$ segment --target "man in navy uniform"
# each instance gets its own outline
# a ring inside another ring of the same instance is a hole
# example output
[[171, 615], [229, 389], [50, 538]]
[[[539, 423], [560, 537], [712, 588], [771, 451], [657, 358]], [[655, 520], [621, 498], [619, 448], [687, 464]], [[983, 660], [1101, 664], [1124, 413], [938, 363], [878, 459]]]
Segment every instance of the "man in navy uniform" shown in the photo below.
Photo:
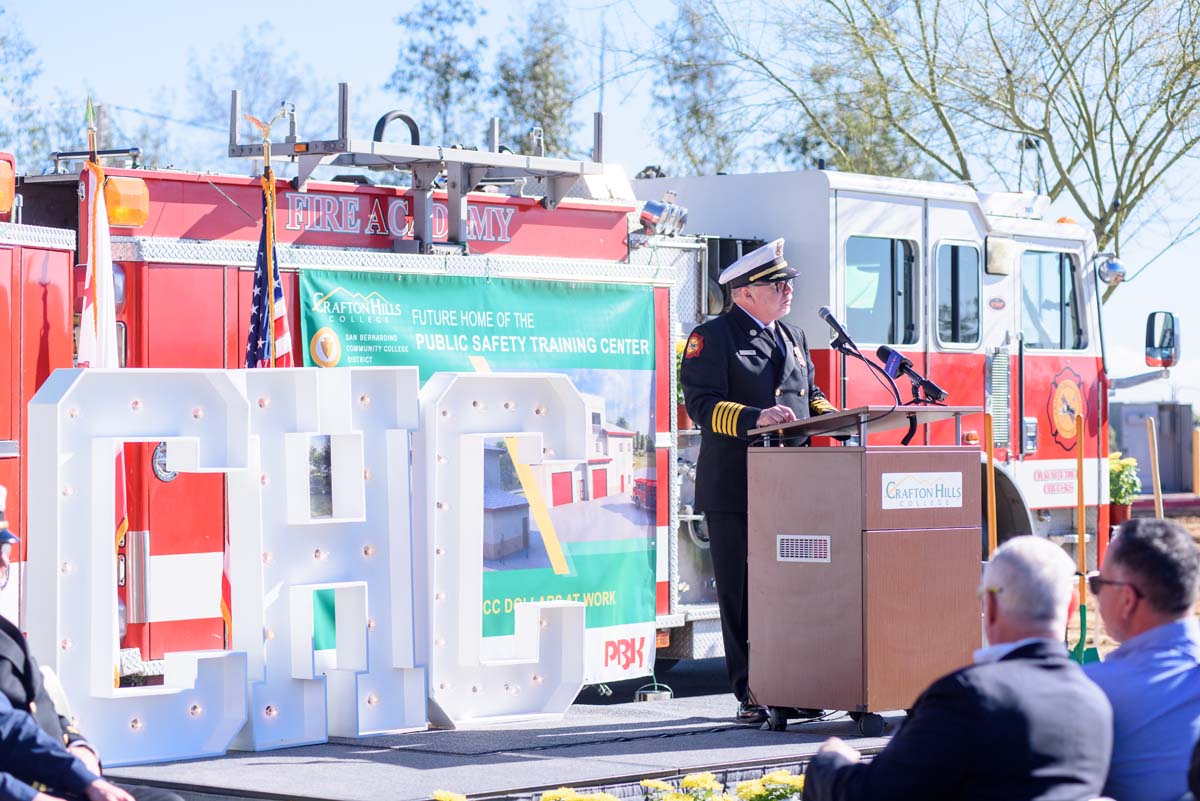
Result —
[[[121, 790], [99, 778], [102, 773], [100, 756], [63, 712], [58, 709], [47, 690], [41, 670], [29, 652], [27, 642], [19, 628], [5, 617], [0, 616], [0, 693], [6, 700], [0, 707], [10, 706], [19, 712], [28, 713], [41, 731], [56, 742], [62, 744], [76, 766], [75, 770], [63, 770], [58, 781], [41, 775], [37, 777], [40, 783], [35, 789], [51, 797], [77, 797], [79, 793], [79, 777], [90, 776], [93, 783], [84, 795], [95, 801], [98, 788], [110, 799], [127, 799], [131, 796], [138, 801], [181, 801], [178, 795], [168, 790], [140, 785]], [[0, 484], [0, 590], [7, 582], [11, 567], [10, 560], [12, 550], [19, 539], [10, 529], [5, 515], [7, 488]], [[12, 725], [20, 727], [21, 716], [3, 718]], [[59, 765], [72, 765], [71, 760], [59, 760]]]
[[[92, 773], [79, 759], [67, 752], [63, 745], [40, 729], [30, 714], [14, 709], [5, 696], [0, 695], [0, 801], [56, 801], [61, 798], [82, 799], [89, 801], [135, 801], [129, 793]], [[51, 785], [56, 786], [54, 792], [62, 795], [52, 795], [39, 789]]]
[[[790, 312], [796, 271], [784, 259], [784, 239], [778, 239], [738, 259], [720, 274], [720, 283], [730, 288], [734, 306], [729, 312], [697, 327], [688, 338], [680, 373], [687, 411], [702, 429], [695, 483], [695, 508], [706, 516], [721, 619], [726, 662], [732, 689], [739, 702], [738, 720], [754, 724], [766, 720], [766, 711], [755, 703], [748, 684], [747, 554], [747, 450], [752, 429], [836, 411], [813, 381], [814, 370], [803, 331], [781, 320]], [[786, 444], [806, 445], [806, 438], [794, 438]]]

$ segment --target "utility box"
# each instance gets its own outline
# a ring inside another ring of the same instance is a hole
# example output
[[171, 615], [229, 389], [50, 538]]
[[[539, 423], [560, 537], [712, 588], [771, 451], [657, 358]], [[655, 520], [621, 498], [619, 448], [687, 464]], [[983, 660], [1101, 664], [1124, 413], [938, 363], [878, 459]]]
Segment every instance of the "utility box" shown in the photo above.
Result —
[[1160, 476], [1163, 493], [1178, 493], [1191, 492], [1193, 484], [1193, 418], [1191, 405], [1177, 402], [1110, 403], [1109, 420], [1115, 435], [1116, 447], [1123, 455], [1135, 457], [1138, 461], [1138, 474], [1143, 486], [1143, 493], [1151, 493], [1153, 488], [1146, 420], [1153, 418], [1156, 426]]

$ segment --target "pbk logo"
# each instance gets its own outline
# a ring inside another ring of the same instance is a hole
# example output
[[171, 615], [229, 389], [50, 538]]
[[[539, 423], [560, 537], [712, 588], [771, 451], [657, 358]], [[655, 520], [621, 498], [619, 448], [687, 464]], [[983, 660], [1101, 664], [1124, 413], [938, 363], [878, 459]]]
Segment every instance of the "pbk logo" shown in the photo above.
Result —
[[645, 664], [644, 659], [645, 637], [630, 638], [606, 641], [604, 647], [604, 665], [617, 664], [622, 670], [626, 670], [636, 662], [637, 666], [641, 667]]

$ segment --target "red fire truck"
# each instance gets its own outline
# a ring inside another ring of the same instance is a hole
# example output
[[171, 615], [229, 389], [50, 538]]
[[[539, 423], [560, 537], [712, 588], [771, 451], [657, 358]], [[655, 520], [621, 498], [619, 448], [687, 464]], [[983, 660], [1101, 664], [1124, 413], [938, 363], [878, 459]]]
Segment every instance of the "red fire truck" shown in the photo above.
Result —
[[[1049, 199], [1030, 193], [981, 194], [965, 186], [820, 171], [805, 172], [654, 179], [637, 183], [638, 196], [651, 199], [671, 191], [689, 210], [689, 227], [725, 237], [726, 246], [739, 249], [784, 236], [788, 261], [800, 270], [791, 317], [816, 345], [829, 329], [817, 310], [827, 305], [866, 354], [885, 346], [906, 356], [916, 374], [928, 377], [947, 392], [950, 404], [982, 407], [994, 416], [998, 537], [1032, 532], [1070, 545], [1075, 542], [1076, 453], [1083, 448], [1088, 537], [1108, 533], [1108, 394], [1117, 388], [1164, 377], [1179, 355], [1174, 317], [1159, 311], [1147, 320], [1147, 365], [1158, 369], [1140, 376], [1113, 378], [1107, 371], [1101, 298], [1106, 286], [1120, 282], [1125, 271], [1112, 254], [1098, 253], [1092, 233], [1069, 218], [1048, 219]], [[892, 403], [888, 388], [872, 378], [865, 364], [818, 345], [811, 351], [821, 386], [839, 408]], [[956, 437], [950, 422], [926, 426], [914, 444], [948, 444]], [[964, 420], [963, 444], [981, 442], [984, 430], [982, 415]], [[723, 302], [711, 268], [701, 307], [716, 311]], [[1076, 431], [1075, 412], [1083, 413], [1083, 431]]]
[[[954, 404], [986, 406], [996, 418], [998, 529], [1001, 538], [1026, 531], [1066, 539], [1075, 495], [1074, 448], [1084, 447], [1090, 532], [1107, 528], [1107, 392], [1119, 383], [1105, 372], [1099, 294], [1102, 282], [1120, 280], [1120, 268], [1078, 224], [1040, 220], [1039, 198], [980, 195], [964, 187], [820, 172], [629, 181], [601, 160], [575, 161], [511, 154], [497, 145], [477, 151], [383, 142], [386, 115], [370, 141], [349, 136], [347, 90], [343, 87], [338, 137], [306, 142], [290, 137], [272, 153], [297, 164], [297, 178], [278, 182], [279, 253], [295, 354], [310, 352], [302, 338], [300, 276], [308, 269], [349, 269], [388, 274], [447, 275], [447, 254], [465, 258], [457, 274], [640, 284], [654, 291], [654, 390], [642, 403], [653, 422], [643, 446], [652, 469], [640, 479], [668, 489], [638, 496], [654, 507], [657, 565], [650, 594], [659, 632], [659, 657], [680, 658], [720, 655], [720, 632], [703, 521], [690, 513], [691, 469], [698, 437], [675, 430], [673, 344], [725, 304], [713, 280], [723, 266], [760, 241], [784, 236], [789, 260], [801, 268], [793, 316], [818, 346], [825, 328], [815, 309], [829, 304], [862, 346], [890, 345], [948, 391]], [[241, 368], [244, 362], [256, 246], [261, 223], [259, 179], [190, 172], [111, 169], [109, 175], [132, 180], [109, 201], [123, 366]], [[0, 308], [8, 333], [0, 370], [9, 379], [0, 420], [0, 484], [9, 487], [8, 518], [24, 529], [28, 442], [26, 404], [53, 369], [71, 366], [88, 234], [77, 174], [19, 177], [11, 156], [0, 154]], [[126, 445], [129, 533], [119, 555], [126, 644], [151, 661], [170, 651], [224, 647], [218, 583], [225, 517], [223, 479], [217, 475], [171, 474], [152, 442]], [[885, 401], [862, 365], [816, 346], [817, 381], [840, 407]], [[316, 182], [313, 171], [327, 166], [399, 170], [412, 174], [411, 188], [372, 185], [360, 176]], [[1155, 366], [1169, 366], [1178, 350], [1172, 318], [1151, 318]], [[950, 424], [926, 426], [917, 443], [945, 443], [954, 437]], [[241, 143], [232, 129], [229, 155], [261, 157], [261, 145]], [[18, 580], [0, 598], [2, 612], [18, 613]], [[712, 236], [673, 236], [683, 219], [688, 206], [689, 228]], [[633, 506], [636, 481], [612, 480]], [[969, 443], [983, 436], [981, 419], [964, 425]], [[630, 437], [619, 423], [599, 432]], [[1073, 430], [1076, 410], [1084, 412], [1084, 431]], [[662, 198], [674, 191], [678, 207]]]

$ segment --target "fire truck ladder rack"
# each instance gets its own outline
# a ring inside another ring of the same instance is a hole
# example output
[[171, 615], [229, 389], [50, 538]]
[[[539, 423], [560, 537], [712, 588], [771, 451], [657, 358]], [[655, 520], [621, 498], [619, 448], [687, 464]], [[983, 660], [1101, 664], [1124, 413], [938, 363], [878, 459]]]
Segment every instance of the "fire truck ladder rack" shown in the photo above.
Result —
[[[376, 140], [352, 140], [349, 135], [350, 103], [348, 83], [339, 83], [337, 139], [301, 142], [296, 135], [293, 111], [291, 131], [282, 143], [272, 143], [271, 158], [292, 160], [298, 162], [298, 175], [292, 182], [294, 188], [303, 192], [314, 170], [322, 164], [411, 171], [414, 195], [413, 236], [423, 253], [433, 250], [433, 194], [435, 180], [445, 171], [448, 200], [448, 242], [461, 244], [467, 241], [467, 193], [487, 178], [509, 180], [518, 177], [532, 177], [544, 181], [545, 193], [541, 204], [553, 210], [581, 176], [602, 174], [602, 163], [516, 154], [501, 149], [498, 144], [497, 125], [493, 120], [492, 150], [487, 151], [378, 141], [382, 133], [382, 125], [376, 127]], [[242, 119], [239, 90], [234, 90], [231, 97], [230, 130], [228, 154], [229, 158], [263, 158], [262, 143], [245, 144], [239, 140], [239, 126]], [[602, 120], [597, 119], [597, 154]]]

